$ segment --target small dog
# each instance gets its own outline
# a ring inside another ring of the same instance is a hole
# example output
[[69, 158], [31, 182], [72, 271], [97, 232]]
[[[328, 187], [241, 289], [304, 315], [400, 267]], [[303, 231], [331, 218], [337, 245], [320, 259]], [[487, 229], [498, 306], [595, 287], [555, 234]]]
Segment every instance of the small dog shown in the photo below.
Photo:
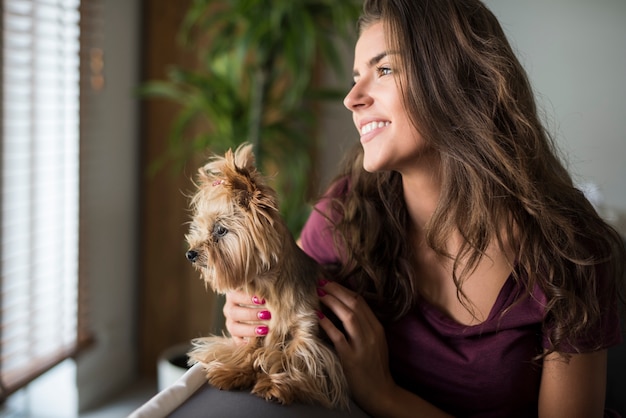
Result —
[[272, 315], [267, 336], [251, 339], [247, 344], [237, 345], [232, 338], [215, 336], [196, 339], [189, 355], [191, 363], [201, 363], [205, 368], [209, 383], [218, 388], [228, 390], [251, 389], [252, 394], [284, 404], [295, 402], [320, 404], [327, 407], [345, 409], [348, 404], [348, 388], [345, 376], [337, 355], [320, 339], [317, 313], [319, 301], [316, 291], [317, 282], [321, 275], [321, 267], [298, 247], [280, 215], [275, 191], [265, 184], [255, 165], [251, 144], [241, 144], [234, 153], [230, 149], [224, 157], [214, 156], [199, 172], [198, 189], [191, 202], [193, 217], [187, 239], [190, 248], [185, 255], [200, 272], [206, 284], [219, 294], [238, 289], [264, 299]]

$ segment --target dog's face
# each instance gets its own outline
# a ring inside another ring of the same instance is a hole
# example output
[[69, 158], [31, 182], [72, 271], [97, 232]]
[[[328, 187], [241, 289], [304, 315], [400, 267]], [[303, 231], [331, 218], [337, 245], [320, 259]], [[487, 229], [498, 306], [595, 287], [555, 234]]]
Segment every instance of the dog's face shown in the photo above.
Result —
[[197, 189], [191, 203], [193, 216], [189, 232], [186, 238], [190, 249], [185, 255], [201, 273], [205, 282], [217, 292], [224, 293], [228, 291], [243, 288], [258, 276], [271, 269], [278, 259], [281, 249], [282, 241], [279, 233], [275, 233], [275, 224], [280, 221], [276, 194], [270, 187], [264, 184], [261, 176], [255, 168], [251, 145], [243, 144], [234, 153], [229, 150], [224, 157], [215, 157], [199, 170]]

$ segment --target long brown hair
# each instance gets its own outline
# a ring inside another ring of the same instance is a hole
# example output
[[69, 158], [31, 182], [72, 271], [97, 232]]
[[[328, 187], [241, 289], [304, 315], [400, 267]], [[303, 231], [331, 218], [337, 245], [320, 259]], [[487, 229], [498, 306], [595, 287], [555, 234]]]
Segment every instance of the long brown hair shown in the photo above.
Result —
[[[554, 142], [541, 123], [529, 81], [495, 16], [478, 0], [366, 0], [359, 24], [360, 31], [377, 21], [383, 22], [389, 50], [398, 51], [398, 77], [406, 109], [415, 127], [440, 156], [442, 187], [438, 205], [426, 228], [426, 241], [437, 253], [455, 259], [454, 278], [461, 300], [463, 280], [477, 265], [488, 246], [495, 241], [502, 248], [512, 247], [516, 257], [515, 279], [530, 292], [537, 283], [547, 295], [548, 301], [545, 328], [553, 352], [572, 343], [600, 322], [601, 308], [613, 298], [618, 287], [623, 291], [626, 254], [620, 235], [600, 217], [572, 180], [559, 156]], [[367, 173], [362, 167], [362, 150], [357, 150], [344, 164], [334, 188], [347, 187], [347, 194], [331, 191], [337, 197], [333, 209], [341, 215], [336, 227], [346, 262], [339, 276], [354, 282], [378, 308], [389, 307], [382, 315], [397, 318], [410, 311], [418, 296], [414, 289], [415, 278], [409, 261], [408, 218], [403, 200], [400, 174], [391, 172]], [[465, 242], [456, 254], [446, 254], [446, 245], [452, 231], [459, 231]]]

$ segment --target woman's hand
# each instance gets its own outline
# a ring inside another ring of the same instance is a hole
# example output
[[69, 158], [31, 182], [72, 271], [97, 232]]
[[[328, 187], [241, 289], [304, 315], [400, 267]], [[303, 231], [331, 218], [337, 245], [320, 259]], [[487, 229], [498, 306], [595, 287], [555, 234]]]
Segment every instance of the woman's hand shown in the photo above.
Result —
[[271, 318], [271, 314], [265, 307], [265, 301], [253, 295], [249, 295], [243, 292], [237, 291], [226, 293], [226, 299], [223, 311], [226, 320], [225, 324], [228, 331], [234, 340], [239, 344], [245, 344], [251, 338], [267, 335], [269, 328], [269, 321]]
[[450, 416], [421, 398], [397, 385], [390, 374], [389, 366], [388, 351], [384, 329], [363, 298], [346, 288], [336, 283], [321, 281], [318, 285], [318, 294], [322, 303], [332, 310], [341, 321], [345, 330], [345, 334], [335, 327], [327, 317], [320, 318], [320, 325], [325, 331], [333, 343], [342, 363], [351, 391], [351, 395], [360, 407], [373, 417], [444, 417], [449, 418]]
[[389, 368], [388, 350], [383, 327], [362, 297], [339, 284], [322, 280], [319, 284], [318, 293], [321, 302], [331, 310], [341, 321], [345, 330], [345, 334], [338, 329], [327, 317], [320, 318], [320, 325], [324, 330], [333, 343], [342, 363], [354, 399], [362, 408], [369, 412], [377, 411], [385, 404], [381, 401], [387, 396], [391, 399], [399, 390], [391, 375]]

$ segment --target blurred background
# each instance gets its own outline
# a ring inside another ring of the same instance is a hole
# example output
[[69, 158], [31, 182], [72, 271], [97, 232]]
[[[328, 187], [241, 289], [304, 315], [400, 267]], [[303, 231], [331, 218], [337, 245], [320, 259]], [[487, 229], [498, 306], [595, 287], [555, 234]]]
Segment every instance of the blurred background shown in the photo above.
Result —
[[[196, 108], [186, 80], [201, 90], [211, 70], [222, 76], [233, 75], [234, 62], [228, 53], [217, 68], [199, 50], [209, 49], [202, 35], [184, 43], [180, 31], [189, 24], [189, 11], [207, 2], [187, 0], [62, 0], [52, 1], [2, 0], [2, 57], [0, 70], [2, 103], [1, 268], [2, 272], [0, 384], [3, 417], [123, 417], [158, 391], [158, 363], [164, 352], [210, 332], [220, 332], [220, 300], [207, 290], [184, 257], [188, 200], [193, 174], [208, 152], [201, 147], [208, 131], [224, 137], [210, 121], [188, 117], [180, 112], [218, 111], [205, 104]], [[603, 215], [624, 234], [626, 230], [626, 80], [626, 3], [622, 0], [488, 0], [529, 74], [549, 130], [554, 134], [573, 174]], [[258, 138], [298, 137], [303, 146], [288, 151], [296, 163], [289, 165], [281, 150], [290, 144], [260, 145], [264, 169], [298, 181], [280, 183], [286, 194], [297, 196], [288, 216], [299, 213], [293, 224], [294, 234], [312, 199], [328, 182], [342, 153], [358, 139], [348, 111], [343, 108], [337, 91], [346, 92], [351, 82], [353, 25], [346, 23], [328, 38], [337, 50], [312, 61], [305, 84], [284, 86], [296, 78], [292, 73], [261, 75], [277, 84], [263, 84], [266, 98], [286, 97], [300, 87], [305, 103], [281, 114], [280, 109], [267, 111]], [[266, 27], [280, 42], [287, 28], [269, 18]], [[293, 42], [292, 52], [310, 49], [304, 39]], [[345, 9], [333, 23], [350, 21], [350, 10]], [[259, 129], [239, 132], [243, 140], [251, 140]], [[270, 54], [277, 69], [286, 59]], [[197, 71], [189, 79], [174, 69]], [[254, 85], [254, 77], [241, 84], [241, 91]], [[188, 137], [187, 147], [175, 140], [176, 135]], [[207, 101], [217, 104], [228, 92]], [[255, 120], [253, 112], [245, 114], [248, 121]], [[282, 110], [294, 104], [279, 102]]]

